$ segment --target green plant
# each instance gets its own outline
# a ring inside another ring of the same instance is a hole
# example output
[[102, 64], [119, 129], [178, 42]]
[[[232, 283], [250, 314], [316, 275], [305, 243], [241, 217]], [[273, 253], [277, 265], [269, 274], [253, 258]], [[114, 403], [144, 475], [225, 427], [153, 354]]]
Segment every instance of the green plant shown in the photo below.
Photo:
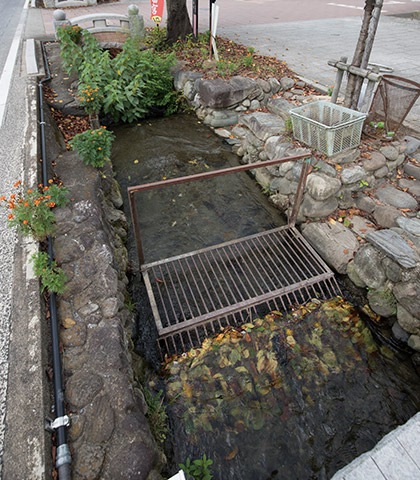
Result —
[[84, 58], [82, 46], [82, 29], [78, 26], [65, 25], [57, 28], [57, 37], [60, 43], [60, 56], [62, 60], [64, 69], [70, 74], [79, 70]]
[[213, 476], [209, 468], [213, 464], [213, 460], [207, 458], [205, 453], [202, 458], [192, 461], [188, 458], [185, 464], [179, 464], [179, 467], [186, 473], [194, 478], [194, 480], [212, 480]]
[[287, 134], [291, 134], [293, 132], [293, 128], [292, 119], [290, 117], [285, 120], [285, 130]]
[[362, 188], [369, 186], [369, 183], [366, 181], [362, 179], [361, 181], [360, 179], [359, 186]]
[[327, 95], [330, 96], [332, 96], [333, 92], [333, 87], [329, 87], [327, 91]]
[[105, 127], [93, 130], [88, 130], [75, 136], [70, 142], [72, 149], [76, 150], [86, 165], [91, 165], [95, 167], [102, 167], [106, 162], [110, 160], [111, 148], [113, 139], [115, 138], [112, 132], [108, 131]]
[[40, 277], [42, 286], [42, 291], [47, 288], [50, 292], [61, 293], [65, 290], [66, 274], [62, 269], [58, 267], [55, 261], [50, 262], [47, 253], [43, 252], [35, 252], [29, 261], [33, 263], [33, 268], [35, 275]]
[[144, 388], [144, 395], [147, 406], [148, 407], [146, 415], [152, 433], [154, 437], [159, 444], [163, 444], [168, 433], [168, 428], [167, 424], [168, 418], [165, 405], [163, 405], [164, 398], [161, 390], [155, 395], [152, 394], [148, 388]]
[[166, 39], [167, 31], [166, 26], [162, 28], [158, 26], [153, 28], [147, 29], [144, 41], [145, 47], [150, 47], [158, 51], [164, 49], [166, 46]]
[[255, 51], [256, 50], [252, 47], [249, 47], [248, 50], [248, 54], [244, 57], [242, 61], [247, 68], [251, 68], [253, 66], [254, 60], [253, 55]]
[[33, 236], [34, 239], [39, 240], [45, 239], [49, 235], [53, 233], [55, 229], [55, 217], [52, 208], [56, 206], [64, 206], [68, 201], [68, 189], [52, 184], [52, 180], [50, 180], [50, 186], [39, 185], [38, 188], [26, 189], [26, 185], [19, 181], [13, 187], [17, 189], [15, 193], [11, 194], [8, 200], [4, 196], [0, 197], [0, 201], [9, 212], [8, 217], [10, 227], [17, 227], [19, 232], [26, 236]]

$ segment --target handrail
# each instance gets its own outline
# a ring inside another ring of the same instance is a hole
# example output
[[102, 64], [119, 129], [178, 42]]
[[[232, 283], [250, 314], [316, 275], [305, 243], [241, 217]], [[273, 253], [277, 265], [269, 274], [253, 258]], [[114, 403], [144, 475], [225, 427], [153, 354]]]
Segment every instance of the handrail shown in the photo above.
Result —
[[298, 187], [291, 215], [289, 219], [289, 226], [294, 226], [296, 221], [298, 211], [301, 201], [307, 176], [309, 172], [311, 152], [307, 152], [299, 155], [270, 160], [220, 169], [208, 172], [204, 172], [187, 176], [173, 178], [145, 184], [133, 186], [127, 188], [130, 209], [140, 266], [144, 264], [144, 256], [140, 232], [140, 227], [134, 195], [138, 192], [185, 183], [212, 178], [233, 173], [261, 168], [297, 160], [302, 159], [308, 159], [304, 162], [299, 181]]

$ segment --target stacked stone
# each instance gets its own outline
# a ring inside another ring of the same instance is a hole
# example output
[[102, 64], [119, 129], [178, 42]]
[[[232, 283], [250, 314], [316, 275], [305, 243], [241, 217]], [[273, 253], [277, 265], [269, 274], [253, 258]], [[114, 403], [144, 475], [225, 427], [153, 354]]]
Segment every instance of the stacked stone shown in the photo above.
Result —
[[63, 361], [65, 384], [65, 395], [71, 420], [69, 432], [69, 443], [74, 455], [73, 479], [156, 479], [161, 478], [157, 472], [163, 461], [150, 431], [145, 415], [146, 407], [143, 395], [135, 381], [132, 368], [133, 356], [130, 343], [130, 332], [134, 321], [133, 316], [124, 305], [124, 296], [128, 280], [125, 273], [127, 268], [127, 252], [124, 244], [127, 228], [127, 221], [121, 209], [122, 198], [111, 170], [107, 171], [105, 180], [93, 167], [86, 167], [75, 154], [67, 153], [57, 161], [56, 172], [70, 190], [71, 204], [57, 211], [57, 233], [54, 243], [55, 256], [68, 275], [67, 290], [59, 296], [58, 311], [61, 327], [61, 341], [64, 348]]
[[[266, 106], [273, 101], [273, 97], [280, 91], [291, 100], [298, 101], [308, 98], [303, 96], [304, 82], [296, 82], [287, 76], [278, 80], [274, 77], [267, 80], [236, 76], [229, 80], [217, 79], [202, 79], [203, 74], [185, 71], [176, 71], [174, 81], [175, 87], [178, 91], [182, 91], [185, 97], [189, 100], [196, 110], [197, 115], [204, 123], [216, 128], [231, 126], [238, 123], [239, 114], [250, 110], [254, 111]], [[273, 104], [277, 109], [282, 104], [292, 105], [286, 100], [279, 99]]]

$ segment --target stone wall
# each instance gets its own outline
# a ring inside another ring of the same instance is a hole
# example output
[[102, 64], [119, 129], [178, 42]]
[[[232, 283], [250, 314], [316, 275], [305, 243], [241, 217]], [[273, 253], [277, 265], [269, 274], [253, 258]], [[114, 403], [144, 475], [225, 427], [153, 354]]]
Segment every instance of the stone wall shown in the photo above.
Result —
[[[408, 136], [402, 141], [375, 144], [371, 150], [363, 151], [359, 148], [348, 150], [328, 158], [317, 155], [311, 158], [312, 171], [308, 176], [305, 191], [298, 215], [298, 223], [302, 224], [302, 233], [329, 265], [338, 273], [347, 274], [356, 286], [367, 289], [368, 302], [373, 311], [382, 317], [391, 319], [393, 336], [399, 341], [407, 344], [414, 350], [413, 362], [420, 366], [420, 228], [419, 202], [420, 190], [420, 168], [412, 155], [420, 150], [420, 141]], [[178, 90], [182, 90], [195, 109], [198, 117], [231, 145], [244, 164], [296, 155], [310, 150], [297, 145], [287, 124], [291, 109], [304, 103], [325, 98], [304, 94], [305, 84], [289, 78], [263, 80], [235, 77], [228, 81], [203, 79], [201, 74], [190, 72], [176, 72], [175, 85]], [[286, 162], [280, 165], [255, 170], [255, 178], [269, 195], [272, 202], [288, 215], [294, 203], [303, 160]]]
[[110, 168], [105, 169], [105, 178], [95, 169], [87, 166], [74, 154], [68, 152], [56, 160], [56, 173], [70, 190], [71, 201], [68, 206], [57, 211], [57, 229], [54, 245], [55, 256], [68, 276], [67, 290], [59, 296], [58, 312], [61, 325], [60, 338], [64, 349], [63, 362], [65, 393], [71, 424], [69, 431], [69, 442], [73, 457], [73, 479], [160, 479], [158, 471], [165, 461], [152, 437], [145, 415], [147, 407], [139, 383], [133, 372], [133, 365], [139, 362], [132, 352], [130, 335], [134, 320], [133, 315], [125, 305], [127, 253], [124, 243], [127, 232], [127, 221], [121, 209], [122, 198]]

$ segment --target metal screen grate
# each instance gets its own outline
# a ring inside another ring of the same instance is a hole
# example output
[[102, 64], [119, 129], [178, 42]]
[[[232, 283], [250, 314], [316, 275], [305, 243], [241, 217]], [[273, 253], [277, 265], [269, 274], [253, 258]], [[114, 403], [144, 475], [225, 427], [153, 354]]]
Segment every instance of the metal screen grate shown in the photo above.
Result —
[[241, 324], [260, 314], [261, 305], [270, 310], [285, 310], [292, 304], [301, 304], [313, 297], [330, 298], [339, 292], [333, 273], [295, 227], [284, 226], [276, 229], [171, 258], [143, 265], [142, 270], [159, 335], [160, 352], [175, 353], [201, 344], [202, 339], [228, 325]]

